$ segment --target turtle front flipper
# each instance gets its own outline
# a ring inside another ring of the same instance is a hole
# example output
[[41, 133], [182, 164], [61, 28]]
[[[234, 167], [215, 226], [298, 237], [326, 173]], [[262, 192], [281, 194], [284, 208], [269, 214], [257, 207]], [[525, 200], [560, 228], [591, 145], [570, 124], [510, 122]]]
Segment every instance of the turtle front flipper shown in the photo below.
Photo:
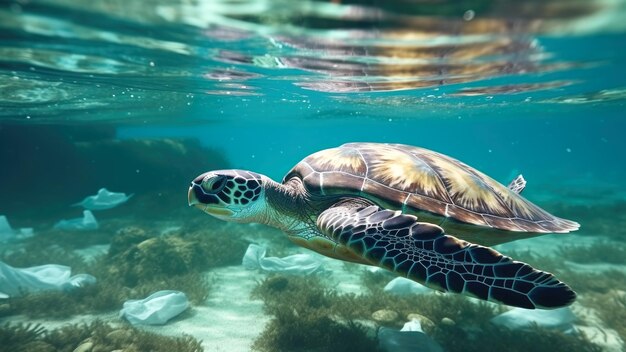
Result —
[[463, 294], [516, 307], [552, 309], [568, 305], [574, 301], [576, 294], [565, 284], [556, 279], [552, 274], [534, 269], [530, 265], [515, 261], [489, 248], [469, 243], [445, 234], [442, 228], [433, 224], [418, 222], [415, 216], [402, 214], [398, 211], [385, 210], [375, 206], [365, 207], [356, 203], [344, 202], [326, 210], [317, 218], [317, 225], [322, 233], [353, 251], [371, 263], [394, 272], [435, 289]]

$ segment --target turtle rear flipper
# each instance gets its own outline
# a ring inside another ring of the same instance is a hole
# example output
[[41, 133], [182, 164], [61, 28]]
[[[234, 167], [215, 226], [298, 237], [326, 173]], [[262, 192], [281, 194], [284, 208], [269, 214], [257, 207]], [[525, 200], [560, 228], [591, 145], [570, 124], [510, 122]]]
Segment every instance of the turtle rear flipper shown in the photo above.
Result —
[[574, 301], [576, 294], [566, 285], [555, 278], [552, 274], [534, 269], [530, 265], [515, 261], [489, 248], [469, 243], [445, 234], [442, 228], [433, 224], [418, 222], [415, 216], [402, 214], [398, 211], [385, 210], [375, 206], [364, 207], [361, 203], [344, 202], [326, 210], [317, 218], [317, 225], [321, 232], [330, 238], [347, 247], [373, 264], [382, 267], [435, 289], [459, 293], [522, 308], [556, 308], [568, 305]]
[[516, 178], [512, 180], [508, 186], [509, 189], [518, 194], [521, 194], [524, 189], [525, 189], [527, 182], [524, 178], [522, 174], [521, 174], [516, 177]]

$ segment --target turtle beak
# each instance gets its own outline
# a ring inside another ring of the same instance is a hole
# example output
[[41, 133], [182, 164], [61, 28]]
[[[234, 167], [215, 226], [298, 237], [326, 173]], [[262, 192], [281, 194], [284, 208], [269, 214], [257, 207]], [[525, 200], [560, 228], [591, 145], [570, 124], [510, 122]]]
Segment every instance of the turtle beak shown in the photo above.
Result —
[[191, 206], [195, 206], [199, 204], [201, 204], [200, 203], [195, 195], [195, 194], [194, 190], [195, 184], [192, 183], [188, 191], [188, 205]]
[[230, 210], [221, 206], [213, 206], [203, 203], [199, 201], [194, 188], [199, 187], [197, 184], [192, 183], [188, 191], [188, 206], [194, 206], [199, 209], [208, 214], [219, 217], [230, 217], [235, 213]]
[[215, 216], [219, 218], [227, 218], [233, 216], [234, 212], [228, 209], [219, 207], [220, 208], [207, 206], [202, 210], [208, 214]]
[[196, 194], [195, 189], [196, 187], [200, 187], [196, 184], [192, 183], [188, 191], [188, 205], [190, 206], [194, 206], [199, 209], [203, 211], [206, 211], [206, 204], [203, 204], [198, 198]]

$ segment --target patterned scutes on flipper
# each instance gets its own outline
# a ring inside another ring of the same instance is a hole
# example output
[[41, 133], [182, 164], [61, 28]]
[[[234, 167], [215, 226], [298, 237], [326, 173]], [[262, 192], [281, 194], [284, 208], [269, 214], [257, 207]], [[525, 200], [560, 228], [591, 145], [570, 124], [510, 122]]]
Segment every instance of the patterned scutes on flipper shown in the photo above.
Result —
[[552, 274], [534, 269], [530, 265], [515, 261], [489, 248], [468, 243], [444, 234], [443, 230], [435, 225], [418, 222], [416, 217], [372, 206], [365, 208], [352, 208], [348, 205], [342, 205], [325, 210], [318, 218], [317, 223], [321, 231], [331, 238], [346, 246], [372, 263], [438, 290], [454, 292], [522, 308], [556, 308], [571, 304], [577, 296], [569, 287], [555, 278]]

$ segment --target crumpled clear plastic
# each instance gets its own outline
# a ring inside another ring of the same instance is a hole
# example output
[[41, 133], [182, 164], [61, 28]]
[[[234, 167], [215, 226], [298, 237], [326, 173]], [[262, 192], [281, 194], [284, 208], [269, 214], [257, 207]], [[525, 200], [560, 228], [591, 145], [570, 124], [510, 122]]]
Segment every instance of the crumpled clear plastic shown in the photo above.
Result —
[[189, 301], [187, 297], [183, 292], [171, 290], [162, 290], [154, 293], [142, 300], [129, 300], [124, 303], [123, 308], [120, 312], [120, 316], [126, 319], [133, 325], [141, 324], [146, 325], [163, 325], [169, 320], [186, 310], [189, 306]]
[[54, 225], [54, 229], [74, 231], [89, 230], [93, 230], [98, 229], [99, 226], [95, 217], [91, 211], [85, 210], [82, 218], [78, 218], [66, 220], [61, 220]]
[[432, 289], [418, 283], [409, 279], [401, 277], [397, 277], [392, 280], [384, 287], [384, 291], [392, 293], [398, 295], [403, 295], [422, 294], [431, 293]]
[[420, 322], [416, 320], [413, 320], [406, 323], [400, 331], [391, 328], [381, 327], [378, 331], [377, 338], [378, 336], [379, 346], [382, 350], [390, 352], [413, 352], [417, 351], [424, 352], [443, 352], [443, 348], [435, 341], [422, 331]]
[[34, 235], [32, 228], [27, 228], [13, 229], [10, 225], [6, 216], [0, 214], [0, 243], [4, 243], [12, 241], [26, 238], [31, 237]]
[[283, 258], [273, 257], [266, 258], [266, 248], [260, 246], [255, 244], [250, 244], [242, 260], [242, 265], [247, 269], [260, 269], [271, 272], [280, 272], [290, 274], [310, 274], [319, 270], [322, 264], [321, 260], [309, 254], [297, 254], [288, 256]]
[[96, 195], [86, 197], [83, 201], [73, 204], [73, 206], [81, 206], [88, 210], [101, 210], [110, 209], [117, 206], [122, 204], [129, 200], [134, 194], [126, 195], [125, 193], [113, 192], [108, 191], [106, 188], [101, 188]]
[[67, 266], [52, 264], [37, 266], [26, 268], [15, 268], [3, 262], [0, 262], [0, 298], [13, 297], [36, 292], [50, 290], [69, 290], [91, 284], [96, 283], [96, 278], [87, 274], [82, 274], [71, 276], [71, 268]]
[[573, 324], [577, 318], [569, 307], [563, 307], [556, 309], [550, 310], [534, 309], [534, 310], [519, 308], [515, 308], [499, 315], [491, 319], [492, 323], [497, 325], [504, 326], [510, 329], [522, 329], [529, 328], [536, 325], [543, 328], [557, 330], [563, 332], [570, 333], [575, 331]]

